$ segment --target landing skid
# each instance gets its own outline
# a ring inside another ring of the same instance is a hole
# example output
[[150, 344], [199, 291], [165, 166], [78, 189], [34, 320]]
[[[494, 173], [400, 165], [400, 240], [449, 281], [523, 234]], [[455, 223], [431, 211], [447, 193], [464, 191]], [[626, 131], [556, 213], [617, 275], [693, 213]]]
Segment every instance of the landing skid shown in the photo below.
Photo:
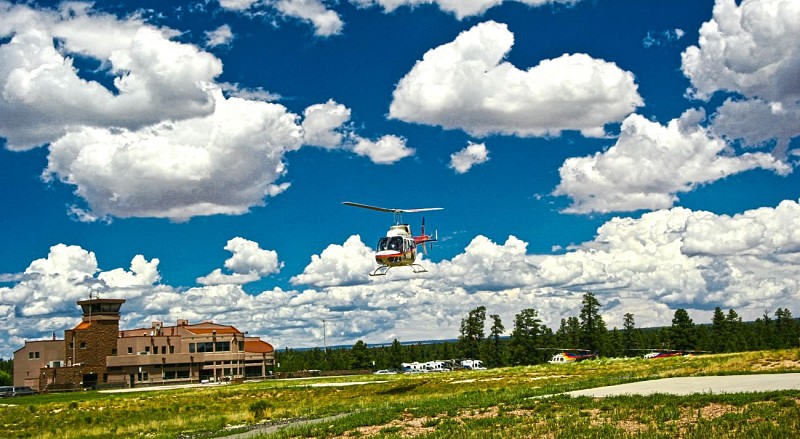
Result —
[[[376, 268], [369, 276], [381, 276], [386, 275], [389, 270], [392, 266], [383, 265]], [[417, 264], [411, 264], [406, 266], [411, 266], [413, 273], [423, 273], [428, 271], [421, 265]]]

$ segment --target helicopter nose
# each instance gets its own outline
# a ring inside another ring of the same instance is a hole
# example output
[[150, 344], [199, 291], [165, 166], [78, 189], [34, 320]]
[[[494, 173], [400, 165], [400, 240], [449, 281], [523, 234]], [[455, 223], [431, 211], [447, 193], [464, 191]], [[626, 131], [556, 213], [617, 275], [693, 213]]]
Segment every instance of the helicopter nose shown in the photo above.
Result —
[[398, 262], [402, 256], [402, 253], [394, 251], [381, 251], [375, 254], [375, 258], [377, 263], [384, 265], [388, 265], [395, 262]]

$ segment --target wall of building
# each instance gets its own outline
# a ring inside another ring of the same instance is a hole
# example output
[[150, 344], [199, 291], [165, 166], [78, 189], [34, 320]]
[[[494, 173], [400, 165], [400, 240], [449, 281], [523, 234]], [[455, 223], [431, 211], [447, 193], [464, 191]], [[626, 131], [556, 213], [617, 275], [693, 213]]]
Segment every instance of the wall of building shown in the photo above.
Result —
[[59, 366], [64, 364], [65, 359], [63, 355], [64, 351], [64, 340], [43, 340], [39, 341], [26, 341], [24, 347], [18, 350], [14, 354], [14, 359], [13, 380], [14, 386], [28, 386], [38, 391], [39, 387], [40, 370], [51, 365], [55, 366], [54, 362], [60, 362]]
[[83, 322], [74, 329], [65, 331], [65, 349], [64, 356], [67, 360], [67, 365], [81, 365], [95, 367], [105, 367], [106, 357], [118, 354], [117, 343], [119, 329], [118, 320], [98, 320], [89, 322]]

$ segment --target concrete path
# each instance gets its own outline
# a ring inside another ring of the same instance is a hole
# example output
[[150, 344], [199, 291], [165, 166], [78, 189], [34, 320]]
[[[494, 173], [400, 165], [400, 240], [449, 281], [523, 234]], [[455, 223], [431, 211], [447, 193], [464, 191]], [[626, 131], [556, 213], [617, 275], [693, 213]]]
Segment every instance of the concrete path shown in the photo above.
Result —
[[586, 396], [599, 397], [625, 395], [648, 395], [657, 393], [679, 395], [685, 395], [699, 393], [733, 393], [756, 392], [784, 390], [800, 390], [800, 373], [786, 373], [782, 374], [733, 375], [723, 376], [681, 377], [660, 379], [596, 388], [579, 390], [564, 393], [573, 396]]

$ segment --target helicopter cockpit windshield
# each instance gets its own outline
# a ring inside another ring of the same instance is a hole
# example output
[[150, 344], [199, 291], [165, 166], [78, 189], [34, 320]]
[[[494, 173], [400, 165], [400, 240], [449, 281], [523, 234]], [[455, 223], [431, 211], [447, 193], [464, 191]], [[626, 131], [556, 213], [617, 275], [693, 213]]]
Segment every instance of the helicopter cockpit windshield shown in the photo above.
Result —
[[377, 249], [378, 251], [391, 250], [398, 251], [402, 251], [403, 247], [403, 238], [398, 236], [393, 237], [385, 237], [380, 239], [378, 243]]

